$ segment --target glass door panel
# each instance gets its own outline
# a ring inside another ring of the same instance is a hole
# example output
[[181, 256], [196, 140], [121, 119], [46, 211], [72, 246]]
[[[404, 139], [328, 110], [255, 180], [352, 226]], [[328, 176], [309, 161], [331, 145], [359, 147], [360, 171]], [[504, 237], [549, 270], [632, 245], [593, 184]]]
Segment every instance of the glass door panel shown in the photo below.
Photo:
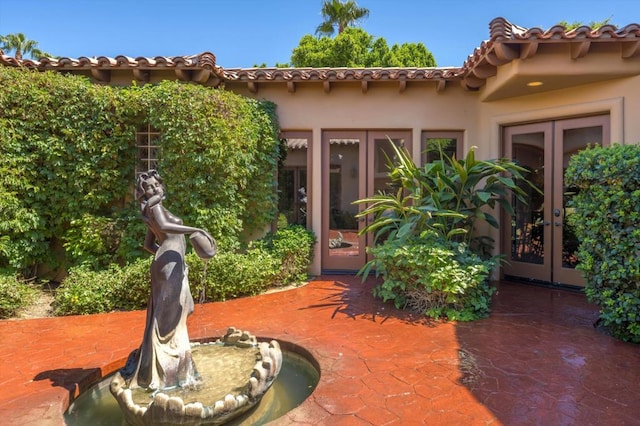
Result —
[[357, 270], [364, 264], [365, 254], [365, 238], [357, 234], [364, 223], [356, 218], [360, 206], [353, 203], [365, 195], [366, 175], [360, 172], [365, 169], [366, 153], [366, 141], [364, 132], [326, 132], [323, 136], [323, 159], [324, 225], [325, 232], [322, 244], [322, 268], [333, 270]]
[[464, 155], [462, 151], [463, 131], [434, 132], [432, 131], [426, 131], [422, 133], [421, 158], [421, 165], [438, 160], [440, 160], [440, 149], [445, 154], [450, 157], [454, 156], [458, 159], [462, 159]]
[[[369, 132], [368, 138], [369, 142], [368, 161], [369, 167], [368, 178], [368, 187], [369, 195], [384, 193], [385, 194], [395, 194], [398, 188], [391, 185], [391, 180], [389, 176], [389, 162], [397, 163], [398, 159], [393, 146], [410, 149], [410, 132], [396, 131], [394, 132]], [[376, 241], [375, 235], [371, 234], [367, 236], [367, 246], [380, 244], [386, 240], [386, 236], [379, 236]], [[371, 223], [372, 217], [366, 217], [367, 224]], [[371, 260], [369, 255], [366, 260]]]
[[554, 255], [553, 264], [554, 264], [553, 277], [554, 282], [583, 286], [584, 281], [580, 272], [575, 269], [579, 261], [576, 253], [579, 243], [567, 219], [571, 215], [576, 213], [567, 204], [576, 190], [564, 185], [564, 174], [568, 166], [571, 157], [591, 144], [609, 145], [609, 116], [598, 116], [576, 119], [564, 120], [556, 122], [554, 139], [555, 145], [554, 181], [557, 182], [554, 198], [553, 238], [554, 244], [553, 251]]
[[504, 274], [518, 276], [545, 281], [550, 280], [551, 260], [547, 245], [551, 238], [550, 221], [550, 212], [545, 209], [545, 205], [549, 205], [550, 195], [551, 168], [545, 165], [551, 160], [552, 150], [546, 148], [551, 145], [552, 127], [550, 123], [535, 124], [505, 128], [506, 156], [528, 170], [527, 178], [531, 181], [540, 189], [542, 193], [537, 192], [527, 185], [521, 185], [527, 196], [527, 203], [518, 201], [515, 197], [511, 198], [515, 216], [506, 217], [504, 222], [510, 229], [503, 231], [503, 242], [507, 256], [508, 263], [504, 268]]
[[393, 160], [395, 156], [391, 143], [405, 146], [410, 149], [411, 131], [328, 131], [323, 133], [323, 208], [322, 269], [328, 271], [357, 271], [367, 262], [366, 246], [373, 244], [372, 235], [359, 234], [371, 218], [356, 218], [357, 214], [366, 207], [361, 204], [354, 204], [354, 202], [380, 192], [390, 191], [387, 158]]
[[306, 213], [311, 211], [310, 204], [311, 199], [307, 182], [310, 176], [310, 171], [307, 166], [310, 156], [310, 148], [311, 132], [305, 131], [282, 131], [281, 136], [286, 142], [287, 153], [283, 164], [278, 173], [278, 210], [280, 215], [286, 218], [288, 224], [296, 224], [311, 228], [310, 217]]
[[528, 203], [514, 202], [515, 216], [505, 218], [504, 223], [509, 227], [503, 227], [503, 246], [509, 262], [503, 268], [504, 274], [530, 279], [576, 286], [584, 286], [584, 281], [579, 271], [575, 269], [579, 261], [576, 252], [579, 243], [566, 220], [573, 212], [567, 205], [574, 191], [564, 185], [564, 175], [571, 157], [590, 144], [608, 145], [609, 141], [609, 115], [534, 124], [508, 127], [504, 129], [505, 155], [529, 170], [528, 179], [534, 182], [543, 194], [527, 190]]
[[391, 181], [389, 177], [389, 166], [388, 161], [395, 163], [397, 162], [397, 157], [393, 148], [392, 144], [398, 147], [406, 147], [406, 142], [404, 137], [389, 137], [385, 134], [372, 133], [369, 137], [372, 148], [369, 153], [369, 162], [371, 169], [370, 189], [371, 194], [396, 192], [390, 185]]
[[538, 264], [544, 264], [545, 253], [544, 246], [545, 239], [544, 230], [544, 132], [527, 134], [515, 135], [513, 139], [513, 157], [519, 165], [525, 167], [528, 171], [527, 178], [541, 190], [542, 194], [538, 193], [528, 185], [520, 183], [520, 187], [526, 194], [528, 202], [523, 202], [512, 196], [512, 203], [515, 213], [512, 221], [511, 242], [511, 258], [517, 261]]

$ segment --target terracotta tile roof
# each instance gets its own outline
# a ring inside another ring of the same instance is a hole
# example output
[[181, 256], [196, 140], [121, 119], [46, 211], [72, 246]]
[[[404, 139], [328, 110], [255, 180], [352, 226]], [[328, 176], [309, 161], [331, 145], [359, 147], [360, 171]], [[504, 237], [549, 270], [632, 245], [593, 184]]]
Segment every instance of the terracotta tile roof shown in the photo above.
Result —
[[526, 59], [535, 55], [540, 45], [550, 43], [571, 43], [571, 56], [575, 59], [587, 54], [592, 43], [617, 42], [622, 45], [621, 54], [624, 59], [640, 55], [640, 24], [630, 24], [621, 29], [608, 25], [595, 29], [584, 26], [567, 32], [563, 26], [555, 26], [547, 30], [536, 28], [526, 29], [513, 24], [501, 17], [492, 20], [489, 26], [490, 38], [482, 43], [466, 60], [462, 67], [442, 68], [231, 68], [225, 69], [216, 65], [216, 56], [209, 52], [188, 56], [166, 57], [162, 56], [133, 58], [125, 56], [107, 57], [49, 58], [17, 60], [0, 52], [0, 65], [24, 67], [41, 70], [76, 71], [89, 70], [96, 80], [109, 81], [111, 70], [131, 70], [137, 79], [148, 80], [149, 74], [157, 70], [174, 69], [179, 79], [217, 85], [223, 82], [246, 82], [252, 91], [257, 89], [257, 83], [286, 82], [290, 91], [295, 89], [295, 83], [312, 82], [324, 82], [326, 91], [332, 82], [361, 81], [365, 90], [369, 82], [397, 81], [403, 91], [407, 82], [436, 81], [438, 90], [442, 90], [447, 82], [461, 81], [467, 89], [476, 90], [483, 86], [487, 79], [497, 73], [497, 67], [516, 59]]
[[571, 53], [573, 60], [584, 56], [588, 53], [592, 43], [606, 43], [617, 42], [621, 44], [621, 56], [625, 59], [640, 55], [640, 25], [635, 23], [627, 25], [620, 29], [612, 25], [607, 25], [597, 28], [583, 26], [567, 31], [563, 26], [557, 25], [545, 30], [538, 28], [523, 28], [511, 23], [501, 16], [492, 20], [489, 25], [490, 33], [490, 38], [482, 43], [467, 59], [462, 66], [465, 71], [465, 83], [469, 89], [476, 89], [482, 86], [488, 77], [495, 75], [496, 67], [517, 59], [525, 59], [533, 57], [541, 44], [566, 43], [571, 44]]
[[581, 26], [575, 29], [568, 31], [562, 26], [558, 25], [554, 26], [547, 30], [536, 28], [523, 28], [511, 23], [502, 17], [499, 17], [492, 20], [489, 25], [490, 29], [490, 40], [495, 41], [503, 41], [508, 40], [513, 41], [542, 40], [559, 40], [588, 39], [598, 40], [638, 38], [640, 35], [640, 24], [630, 24], [620, 29], [613, 25], [605, 25], [597, 28], [593, 28], [586, 26]]
[[0, 49], [0, 64], [45, 70], [51, 69], [56, 70], [68, 70], [97, 67], [102, 68], [175, 68], [179, 67], [186, 68], [209, 68], [213, 70], [219, 70], [215, 63], [215, 55], [208, 52], [202, 53], [198, 55], [170, 57], [158, 56], [152, 58], [148, 57], [140, 57], [134, 58], [122, 55], [116, 56], [115, 58], [102, 56], [89, 58], [90, 57], [81, 57], [77, 59], [64, 57], [60, 58], [54, 58], [44, 57], [37, 60], [26, 59], [20, 60], [7, 56]]
[[175, 70], [180, 79], [194, 79], [194, 75], [190, 74], [188, 78], [179, 73], [186, 71], [198, 71], [198, 81], [208, 79], [212, 76], [220, 78], [222, 74], [222, 68], [216, 65], [216, 56], [208, 51], [197, 55], [168, 57], [163, 56], [134, 58], [122, 55], [111, 57], [102, 56], [96, 57], [81, 57], [76, 59], [67, 57], [55, 58], [44, 57], [37, 60], [25, 59], [21, 60], [5, 55], [0, 49], [0, 65], [19, 66], [42, 71], [50, 70], [59, 71], [91, 71], [94, 78], [101, 81], [109, 81], [107, 72], [115, 70], [131, 70], [141, 72], [151, 72], [155, 70]]
[[254, 69], [231, 68], [224, 70], [225, 81], [243, 81], [247, 80], [262, 81], [317, 81], [332, 80], [336, 81], [365, 80], [377, 81], [406, 79], [414, 81], [440, 79], [454, 79], [461, 76], [463, 68], [266, 68]]

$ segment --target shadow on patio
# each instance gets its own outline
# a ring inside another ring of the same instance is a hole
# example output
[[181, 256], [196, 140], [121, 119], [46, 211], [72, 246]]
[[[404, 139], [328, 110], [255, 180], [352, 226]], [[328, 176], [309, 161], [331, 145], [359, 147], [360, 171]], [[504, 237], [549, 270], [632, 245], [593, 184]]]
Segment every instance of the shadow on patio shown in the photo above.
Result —
[[[299, 406], [272, 423], [277, 426], [298, 424], [319, 425], [499, 424], [640, 424], [640, 347], [620, 342], [593, 328], [597, 313], [581, 293], [510, 283], [500, 283], [490, 318], [470, 323], [433, 323], [399, 310], [372, 297], [375, 280], [349, 276], [323, 276], [300, 288], [197, 306], [188, 324], [192, 341], [221, 336], [230, 325], [301, 347], [314, 358], [321, 371], [320, 381], [313, 394]], [[130, 351], [140, 342], [144, 324], [144, 311], [0, 322], [3, 350], [0, 358], [5, 390], [0, 396], [0, 416], [7, 425], [59, 425], [75, 389], [80, 390], [121, 367]]]
[[494, 300], [492, 312], [488, 319], [475, 322], [456, 324], [456, 332], [460, 346], [460, 365], [463, 375], [461, 381], [481, 403], [491, 410], [500, 421], [506, 424], [543, 424], [548, 425], [571, 424], [589, 425], [620, 424], [640, 424], [640, 346], [621, 342], [592, 327], [598, 316], [597, 307], [588, 304], [582, 292], [549, 288], [517, 283], [501, 282]]

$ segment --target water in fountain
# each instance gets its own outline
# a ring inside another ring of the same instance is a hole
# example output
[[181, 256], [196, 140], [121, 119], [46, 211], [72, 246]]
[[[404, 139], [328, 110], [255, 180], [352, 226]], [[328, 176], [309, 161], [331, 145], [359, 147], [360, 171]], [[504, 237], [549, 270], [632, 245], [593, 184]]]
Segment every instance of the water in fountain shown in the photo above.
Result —
[[[281, 371], [273, 385], [253, 409], [227, 423], [229, 426], [248, 425], [258, 426], [273, 421], [301, 404], [313, 391], [319, 379], [319, 372], [307, 358], [294, 351], [283, 350], [283, 365]], [[67, 426], [84, 426], [90, 424], [96, 426], [122, 426], [124, 418], [119, 406], [109, 391], [109, 384], [112, 377], [108, 377], [83, 393], [72, 403], [64, 417]], [[207, 354], [197, 348], [194, 352], [194, 358], [198, 364], [200, 370], [208, 375], [208, 367], [203, 368], [199, 366], [210, 363], [206, 360]]]

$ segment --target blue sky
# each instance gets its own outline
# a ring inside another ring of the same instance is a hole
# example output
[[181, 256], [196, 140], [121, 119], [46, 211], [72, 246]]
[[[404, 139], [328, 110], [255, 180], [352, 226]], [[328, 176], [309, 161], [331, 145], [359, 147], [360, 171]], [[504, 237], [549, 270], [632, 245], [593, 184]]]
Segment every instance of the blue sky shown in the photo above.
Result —
[[[305, 34], [313, 34], [321, 19], [321, 0], [41, 0], [0, 0], [0, 34], [23, 33], [30, 39], [38, 41], [40, 49], [56, 55], [75, 58], [82, 56], [167, 56], [188, 55], [209, 51], [215, 54], [219, 65], [229, 68], [289, 62], [291, 52]], [[357, 5], [370, 9], [370, 16], [359, 25], [372, 35], [385, 38], [388, 43], [423, 42], [434, 55], [439, 66], [460, 66], [479, 44], [489, 37], [488, 23], [500, 15], [513, 23], [527, 28], [538, 27], [547, 29], [562, 20], [584, 22], [599, 21], [610, 17], [612, 23], [620, 26], [640, 22], [640, 0], [382, 0], [359, 0]]]

